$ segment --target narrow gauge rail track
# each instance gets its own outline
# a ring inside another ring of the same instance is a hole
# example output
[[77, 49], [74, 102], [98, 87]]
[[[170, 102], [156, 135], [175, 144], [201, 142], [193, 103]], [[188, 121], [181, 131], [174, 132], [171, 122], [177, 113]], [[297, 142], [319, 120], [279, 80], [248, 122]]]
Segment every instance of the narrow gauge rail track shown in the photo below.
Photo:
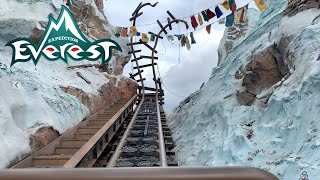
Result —
[[[162, 33], [167, 34], [167, 30], [172, 30], [172, 25], [176, 23], [183, 23], [188, 29], [188, 24], [184, 21], [176, 18], [167, 10], [169, 16], [167, 25], [163, 25], [157, 21], [161, 29], [158, 34], [152, 33], [156, 38], [155, 42], [152, 46], [141, 40], [134, 42], [131, 36], [129, 44], [133, 58], [131, 61], [137, 65], [134, 68], [137, 72], [129, 76], [138, 83], [138, 94], [130, 99], [123, 99], [116, 103], [108, 109], [102, 110], [65, 133], [60, 137], [13, 167], [14, 169], [21, 168], [39, 168], [43, 167], [47, 169], [37, 171], [9, 170], [0, 170], [0, 179], [48, 179], [117, 179], [122, 180], [158, 179], [165, 179], [169, 180], [178, 179], [200, 179], [225, 180], [229, 179], [240, 180], [275, 180], [278, 178], [267, 172], [259, 169], [246, 167], [220, 167], [212, 168], [196, 167], [198, 168], [174, 167], [169, 168], [166, 166], [179, 166], [175, 160], [174, 146], [170, 130], [166, 124], [166, 117], [162, 107], [164, 98], [164, 92], [161, 85], [161, 79], [157, 77], [155, 69], [157, 64], [158, 57], [154, 57], [157, 53], [156, 49], [159, 39], [163, 39]], [[154, 87], [145, 87], [143, 75], [144, 69], [152, 67]], [[140, 3], [132, 15], [133, 26], [135, 26], [137, 18], [144, 13], [139, 11], [144, 7], [148, 6], [155, 7], [157, 3], [153, 4], [147, 3]], [[151, 56], [139, 55], [136, 54], [143, 51], [134, 49], [138, 45], [143, 45], [151, 51]], [[140, 65], [139, 61], [143, 59], [150, 59], [152, 63], [148, 64]], [[81, 169], [59, 169], [51, 170], [46, 168], [79, 168]], [[92, 167], [108, 167], [105, 169], [87, 169]], [[158, 165], [160, 168], [153, 167]], [[135, 103], [137, 105], [134, 110]]]
[[[163, 32], [167, 33], [166, 28], [172, 29], [171, 25], [174, 23], [184, 22], [188, 28], [186, 21], [175, 19], [169, 11], [168, 13], [173, 20], [168, 19], [168, 24], [164, 26], [158, 21], [161, 30], [157, 35], [153, 33], [156, 37], [156, 41], [153, 47], [145, 42], [133, 42], [132, 36], [128, 45], [132, 48], [130, 54], [134, 55], [132, 61], [136, 63], [136, 67], [134, 67], [138, 72], [129, 76], [140, 84], [138, 88], [139, 93], [130, 99], [123, 99], [116, 103], [108, 109], [103, 110], [93, 115], [85, 121], [65, 133], [57, 139], [11, 168], [52, 168], [99, 167], [131, 167], [135, 166], [139, 167], [162, 166], [177, 166], [172, 149], [174, 146], [169, 128], [165, 124], [166, 120], [162, 105], [164, 93], [161, 86], [161, 80], [156, 76], [155, 69], [157, 56], [155, 57], [158, 40]], [[144, 86], [143, 68], [152, 67], [153, 77], [155, 84], [154, 88]], [[130, 20], [135, 24], [137, 18], [143, 14], [140, 10], [146, 6], [156, 7], [157, 3], [153, 4], [147, 3], [140, 3]], [[136, 53], [142, 52], [134, 49], [134, 45], [143, 45], [151, 50], [151, 56], [143, 56], [137, 57]], [[142, 59], [151, 59], [151, 64], [144, 65], [140, 65], [138, 61]], [[152, 91], [156, 93], [144, 93], [147, 91]], [[134, 111], [134, 104], [138, 105]], [[135, 76], [141, 78], [136, 80]]]

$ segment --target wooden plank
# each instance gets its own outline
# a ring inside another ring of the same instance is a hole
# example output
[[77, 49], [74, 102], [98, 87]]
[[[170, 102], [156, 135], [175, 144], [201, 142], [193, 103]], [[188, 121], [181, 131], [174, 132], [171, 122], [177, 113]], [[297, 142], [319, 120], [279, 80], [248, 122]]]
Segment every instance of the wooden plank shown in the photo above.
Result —
[[[145, 42], [140, 41], [138, 42], [136, 42], [132, 43], [132, 45], [140, 45], [144, 43]], [[127, 46], [131, 46], [131, 45], [131, 43], [128, 43]], [[141, 40], [141, 39], [140, 38], [140, 40]]]
[[104, 135], [113, 125], [122, 114], [135, 100], [137, 96], [138, 95], [135, 95], [108, 121], [89, 141], [81, 148], [77, 151], [71, 159], [67, 161], [67, 163], [62, 167], [67, 168], [75, 168], [81, 161], [90, 151], [101, 139]]
[[[144, 42], [140, 39], [139, 38], [139, 43], [144, 45], [149, 49], [152, 51], [153, 49], [150, 45]], [[157, 54], [158, 53], [157, 50], [155, 50], [153, 51]]]
[[143, 78], [142, 80], [140, 79], [136, 81], [138, 82], [145, 81], [146, 79], [147, 78]]
[[[146, 87], [144, 87], [145, 90], [152, 91], [156, 91], [156, 88]], [[140, 86], [138, 86], [138, 89], [144, 89]], [[161, 92], [161, 90], [157, 91], [163, 93], [163, 89]]]
[[137, 50], [133, 51], [129, 51], [128, 54], [130, 54], [142, 52], [142, 50]]
[[141, 12], [135, 15], [135, 16], [130, 18], [130, 21], [132, 21], [141, 16], [142, 14], [143, 16], [143, 12]]
[[[139, 68], [145, 68], [150, 66], [157, 65], [157, 63], [152, 64], [140, 65]], [[134, 69], [138, 69], [138, 67], [134, 67]]]
[[[132, 59], [131, 62], [135, 62], [136, 60], [147, 59], [152, 59], [152, 57], [150, 56], [145, 56], [143, 55], [141, 56], [136, 59]], [[154, 57], [155, 60], [158, 60], [158, 57]]]
[[132, 78], [133, 77], [137, 76], [143, 72], [144, 72], [144, 70], [140, 70], [140, 71], [134, 74], [129, 73], [131, 74], [130, 77], [132, 74]]

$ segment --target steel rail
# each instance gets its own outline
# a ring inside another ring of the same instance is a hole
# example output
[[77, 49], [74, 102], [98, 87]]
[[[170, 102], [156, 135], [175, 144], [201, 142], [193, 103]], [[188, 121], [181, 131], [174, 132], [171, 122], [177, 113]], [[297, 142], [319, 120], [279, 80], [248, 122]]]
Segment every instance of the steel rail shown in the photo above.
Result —
[[[133, 36], [131, 36], [130, 39], [130, 45], [132, 54], [136, 63], [136, 65], [140, 80], [139, 82], [141, 82], [142, 92], [141, 94], [142, 96], [139, 104], [135, 111], [134, 115], [126, 130], [119, 143], [114, 153], [108, 163], [108, 167], [114, 167], [116, 164], [119, 157], [121, 153], [121, 149], [124, 145], [127, 137], [134, 122], [139, 113], [139, 111], [144, 101], [145, 97], [145, 93], [144, 82], [141, 72], [144, 72], [140, 70], [139, 62], [138, 62], [136, 53], [137, 53], [134, 48]], [[137, 18], [139, 17], [138, 15], [140, 10], [144, 7], [147, 6], [155, 7], [158, 3], [158, 2], [152, 5], [151, 3], [144, 3], [143, 5], [141, 2], [132, 14], [133, 26], [135, 26]]]
[[[153, 78], [155, 82], [156, 92], [156, 101], [157, 111], [158, 127], [159, 131], [158, 136], [159, 140], [160, 152], [161, 165], [162, 167], [166, 167], [167, 165], [167, 158], [165, 148], [164, 139], [163, 135], [160, 111], [159, 100], [158, 93], [159, 95], [159, 90], [156, 73], [155, 67], [154, 65], [152, 66], [153, 74]], [[153, 65], [155, 61], [155, 50], [158, 44], [159, 40], [160, 37], [163, 32], [166, 32], [166, 28], [171, 27], [173, 23], [177, 23], [181, 22], [185, 24], [187, 29], [188, 29], [188, 25], [186, 21], [178, 19], [174, 19], [170, 21], [169, 20], [168, 24], [163, 27], [161, 26], [160, 25], [161, 29], [156, 38], [154, 46], [152, 53], [152, 63]], [[172, 16], [171, 13], [168, 12], [169, 15]]]
[[143, 101], [141, 101], [138, 106], [135, 110], [134, 116], [133, 116], [131, 121], [127, 127], [125, 132], [121, 138], [121, 139], [114, 153], [109, 161], [108, 166], [110, 168], [115, 166], [119, 157], [121, 153], [121, 149], [124, 145], [129, 133], [131, 128], [134, 123], [135, 120], [139, 113], [139, 111], [143, 103]]
[[[78, 166], [85, 158], [86, 156], [90, 161], [85, 164], [89, 164], [93, 165], [94, 163], [102, 153], [104, 149], [107, 145], [109, 143], [104, 141], [104, 139], [109, 138], [107, 139], [111, 138], [108, 136], [109, 130], [112, 130], [111, 126], [113, 126], [117, 125], [117, 120], [118, 122], [120, 117], [120, 122], [124, 115], [123, 113], [129, 113], [127, 108], [131, 108], [135, 102], [137, 95], [135, 95], [104, 125], [91, 139], [87, 142], [64, 164], [63, 168], [74, 168]], [[94, 149], [92, 148], [96, 148], [96, 150], [92, 156], [94, 157], [92, 159], [90, 152]], [[97, 146], [101, 147], [101, 142], [103, 148], [98, 148]]]
[[150, 168], [101, 168], [85, 169], [81, 168], [69, 169], [21, 169], [0, 170], [0, 179], [13, 180], [23, 180], [27, 179], [38, 180], [57, 180], [55, 179], [72, 180], [76, 179], [79, 180], [151, 180], [195, 180], [193, 179], [202, 180], [278, 180], [278, 178], [268, 172], [256, 168], [244, 167], [169, 167], [154, 168]]

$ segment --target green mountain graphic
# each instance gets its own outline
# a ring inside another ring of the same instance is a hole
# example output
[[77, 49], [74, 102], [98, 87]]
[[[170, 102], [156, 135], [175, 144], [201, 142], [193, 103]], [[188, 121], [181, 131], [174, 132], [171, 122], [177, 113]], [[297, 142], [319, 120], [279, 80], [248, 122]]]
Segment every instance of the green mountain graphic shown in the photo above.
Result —
[[[52, 61], [61, 60], [68, 64], [68, 59], [71, 59], [75, 61], [87, 60], [92, 61], [96, 61], [102, 58], [102, 64], [106, 63], [111, 59], [112, 55], [112, 50], [115, 49], [121, 51], [121, 47], [115, 41], [108, 39], [102, 39], [91, 43], [86, 37], [80, 30], [77, 24], [68, 8], [63, 5], [61, 12], [57, 20], [56, 20], [49, 16], [49, 20], [48, 25], [38, 45], [35, 45], [30, 39], [24, 38], [19, 38], [9, 42], [6, 46], [10, 46], [13, 50], [13, 56], [11, 66], [18, 62], [26, 62], [32, 60], [36, 66], [39, 61], [39, 57], [43, 55], [47, 60]], [[21, 48], [23, 48], [26, 50], [21, 52]], [[18, 57], [16, 53], [18, 49]]]

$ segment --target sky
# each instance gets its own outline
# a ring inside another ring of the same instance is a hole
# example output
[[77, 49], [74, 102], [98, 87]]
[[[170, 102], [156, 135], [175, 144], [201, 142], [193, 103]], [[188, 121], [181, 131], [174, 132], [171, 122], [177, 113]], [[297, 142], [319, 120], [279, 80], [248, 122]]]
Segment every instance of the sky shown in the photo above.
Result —
[[[224, 26], [216, 22], [212, 27], [210, 35], [205, 29], [205, 24], [193, 33], [197, 44], [193, 44], [190, 51], [185, 47], [179, 47], [179, 42], [176, 38], [173, 43], [169, 42], [166, 38], [159, 42], [157, 50], [159, 59], [157, 62], [159, 68], [160, 76], [163, 80], [165, 96], [165, 103], [164, 107], [167, 112], [178, 105], [181, 101], [200, 88], [203, 82], [207, 82], [211, 74], [213, 68], [217, 66], [218, 56], [217, 52], [219, 44], [224, 32]], [[224, 0], [203, 0], [199, 1], [189, 0], [161, 0], [155, 8], [149, 6], [142, 9], [145, 14], [138, 18], [137, 25], [138, 31], [145, 32], [152, 31], [150, 32], [159, 33], [159, 27], [156, 23], [156, 20], [164, 21], [168, 16], [166, 12], [168, 9], [176, 18], [186, 20], [190, 25], [190, 16], [201, 11], [214, 6]], [[132, 13], [139, 4], [142, 0], [107, 0], [105, 3], [105, 12], [110, 24], [121, 27], [130, 27], [131, 23], [129, 20]], [[183, 24], [173, 26], [173, 30], [168, 34], [185, 34], [192, 31], [192, 26], [187, 31]], [[154, 83], [152, 79], [151, 67], [144, 72], [143, 76], [147, 78], [146, 86], [154, 87]], [[132, 70], [133, 63], [129, 62], [126, 66], [123, 74], [128, 75]], [[142, 55], [151, 55], [151, 51], [142, 47], [136, 49], [142, 49]], [[143, 60], [140, 64], [149, 64], [152, 60]], [[154, 0], [142, 1], [154, 3]], [[217, 21], [214, 18], [211, 22]]]

